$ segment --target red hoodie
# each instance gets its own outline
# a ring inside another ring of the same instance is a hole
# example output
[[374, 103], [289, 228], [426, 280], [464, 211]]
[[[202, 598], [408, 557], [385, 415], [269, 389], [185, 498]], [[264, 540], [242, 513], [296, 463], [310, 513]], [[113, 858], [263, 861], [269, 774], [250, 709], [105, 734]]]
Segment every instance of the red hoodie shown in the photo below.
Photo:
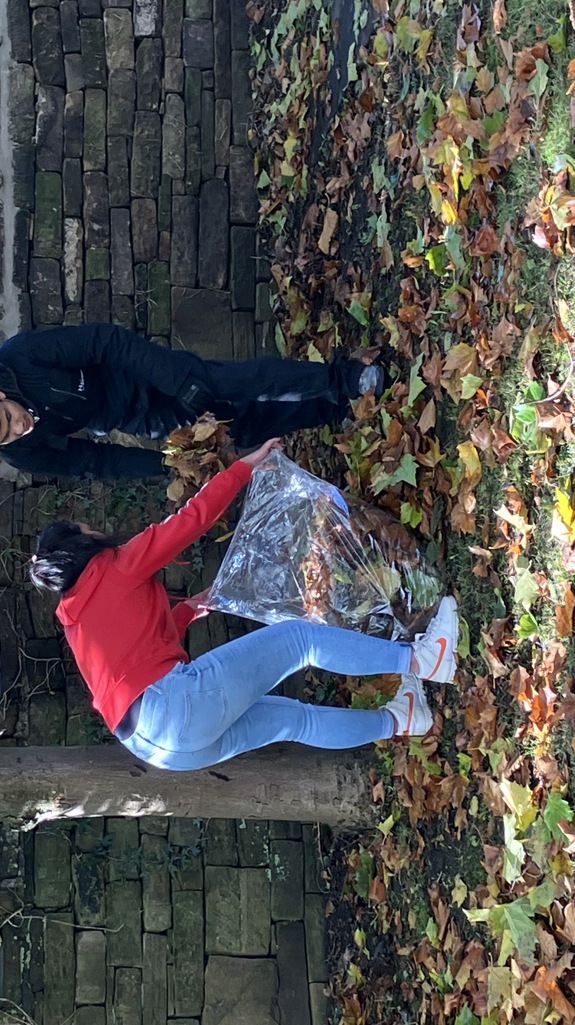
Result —
[[125, 544], [113, 549], [104, 549], [93, 557], [75, 584], [60, 601], [56, 611], [80, 670], [92, 694], [94, 707], [100, 712], [110, 730], [114, 730], [130, 706], [148, 685], [161, 678], [179, 661], [190, 661], [179, 640], [186, 626], [197, 614], [183, 602], [172, 612], [166, 590], [153, 575], [213, 526], [251, 476], [251, 468], [240, 460], [214, 478], [176, 514], [156, 525], [149, 526]]

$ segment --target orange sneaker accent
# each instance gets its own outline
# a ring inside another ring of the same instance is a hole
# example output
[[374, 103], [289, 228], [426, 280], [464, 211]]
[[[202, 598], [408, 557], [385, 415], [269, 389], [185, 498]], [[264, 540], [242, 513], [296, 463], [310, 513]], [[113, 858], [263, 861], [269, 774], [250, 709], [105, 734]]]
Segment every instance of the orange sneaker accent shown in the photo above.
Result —
[[447, 645], [447, 639], [443, 637], [436, 639], [436, 643], [440, 646], [440, 653], [438, 657], [437, 661], [431, 672], [428, 674], [431, 679], [436, 673], [443, 659]]
[[403, 730], [403, 735], [409, 735], [410, 728], [413, 716], [414, 703], [415, 699], [414, 693], [411, 691], [406, 691], [405, 696], [408, 701], [408, 707], [406, 727], [404, 731]]

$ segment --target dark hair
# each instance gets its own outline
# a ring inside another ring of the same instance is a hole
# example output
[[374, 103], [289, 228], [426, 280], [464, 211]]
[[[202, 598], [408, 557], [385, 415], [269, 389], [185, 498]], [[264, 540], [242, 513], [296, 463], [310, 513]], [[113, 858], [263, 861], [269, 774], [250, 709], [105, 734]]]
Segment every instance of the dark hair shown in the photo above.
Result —
[[102, 550], [116, 547], [124, 540], [115, 536], [102, 538], [82, 533], [78, 524], [65, 520], [59, 520], [48, 525], [38, 537], [36, 554], [28, 565], [29, 577], [37, 589], [62, 594], [73, 586], [92, 558]]

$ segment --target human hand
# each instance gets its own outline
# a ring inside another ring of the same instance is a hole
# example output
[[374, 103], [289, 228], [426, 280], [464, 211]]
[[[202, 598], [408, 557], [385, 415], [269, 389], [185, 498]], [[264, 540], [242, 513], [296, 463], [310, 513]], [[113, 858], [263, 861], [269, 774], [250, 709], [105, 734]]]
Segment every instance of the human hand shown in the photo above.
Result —
[[280, 438], [273, 438], [264, 443], [261, 447], [247, 456], [243, 456], [241, 460], [253, 469], [262, 464], [272, 450], [281, 450], [282, 447]]
[[210, 613], [210, 609], [205, 607], [210, 588], [207, 588], [201, 592], [186, 599], [185, 603], [195, 611], [197, 612], [196, 618], [201, 618], [208, 615]]

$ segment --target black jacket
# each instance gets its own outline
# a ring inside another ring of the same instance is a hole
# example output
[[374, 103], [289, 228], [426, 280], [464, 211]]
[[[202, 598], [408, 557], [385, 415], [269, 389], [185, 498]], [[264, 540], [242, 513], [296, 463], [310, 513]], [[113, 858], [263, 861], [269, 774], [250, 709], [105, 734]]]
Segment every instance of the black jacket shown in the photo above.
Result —
[[107, 324], [89, 325], [22, 332], [0, 345], [0, 390], [23, 405], [39, 418], [33, 431], [25, 437], [0, 448], [0, 456], [13, 466], [45, 475], [61, 474], [102, 478], [139, 477], [161, 474], [162, 455], [154, 450], [95, 443], [89, 440], [68, 437], [83, 429], [100, 436], [116, 428], [128, 433], [156, 438], [166, 437], [175, 427], [195, 418], [191, 404], [196, 389], [189, 380], [196, 357], [186, 351], [174, 352], [150, 342], [118, 326]]

